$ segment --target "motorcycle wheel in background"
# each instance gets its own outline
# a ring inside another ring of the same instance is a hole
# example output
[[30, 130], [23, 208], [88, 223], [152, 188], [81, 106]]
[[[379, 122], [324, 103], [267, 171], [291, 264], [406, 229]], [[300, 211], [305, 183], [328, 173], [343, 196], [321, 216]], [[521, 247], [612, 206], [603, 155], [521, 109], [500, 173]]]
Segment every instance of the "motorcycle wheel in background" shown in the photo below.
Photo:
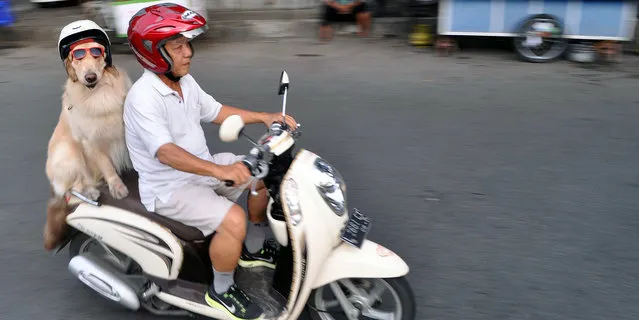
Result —
[[564, 27], [560, 20], [552, 15], [543, 14], [534, 15], [524, 21], [517, 31], [517, 35], [514, 39], [514, 43], [516, 51], [520, 59], [524, 61], [537, 63], [554, 61], [563, 55], [568, 46], [567, 40], [563, 37], [564, 31]]

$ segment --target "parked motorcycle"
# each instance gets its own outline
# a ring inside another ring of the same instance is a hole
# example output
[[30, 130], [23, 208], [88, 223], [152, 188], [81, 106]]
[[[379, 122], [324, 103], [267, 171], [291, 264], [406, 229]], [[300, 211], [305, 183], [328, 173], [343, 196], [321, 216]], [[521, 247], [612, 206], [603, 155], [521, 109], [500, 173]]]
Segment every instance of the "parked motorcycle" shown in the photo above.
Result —
[[[243, 133], [244, 124], [241, 117], [232, 115], [222, 123], [218, 134], [223, 142], [232, 142], [243, 136], [252, 142], [253, 147], [243, 162], [254, 176], [264, 181], [270, 196], [267, 217], [276, 240], [282, 249], [276, 270], [238, 270], [236, 282], [264, 309], [267, 319], [297, 319], [305, 311], [315, 320], [353, 319], [378, 319], [411, 320], [415, 319], [415, 298], [405, 277], [410, 269], [401, 257], [383, 246], [366, 238], [372, 224], [367, 215], [356, 209], [348, 210], [345, 181], [336, 168], [318, 155], [303, 149], [294, 154], [295, 141], [300, 135], [300, 128], [289, 128], [284, 121], [273, 123], [265, 134], [256, 142]], [[68, 267], [71, 273], [89, 287], [105, 297], [131, 310], [145, 309], [159, 315], [197, 315], [215, 319], [229, 319], [226, 314], [207, 305], [204, 294], [212, 280], [212, 269], [207, 250], [211, 237], [204, 237], [199, 230], [145, 210], [138, 196], [137, 174], [133, 172], [122, 176], [131, 193], [126, 199], [114, 200], [105, 188], [99, 201], [92, 201], [76, 191], [68, 202], [73, 211], [66, 217], [71, 232], [57, 252], [68, 245], [71, 258]], [[288, 73], [282, 71], [278, 94], [283, 96], [283, 118], [285, 114], [289, 80]], [[393, 305], [391, 309], [384, 307], [388, 303]]]

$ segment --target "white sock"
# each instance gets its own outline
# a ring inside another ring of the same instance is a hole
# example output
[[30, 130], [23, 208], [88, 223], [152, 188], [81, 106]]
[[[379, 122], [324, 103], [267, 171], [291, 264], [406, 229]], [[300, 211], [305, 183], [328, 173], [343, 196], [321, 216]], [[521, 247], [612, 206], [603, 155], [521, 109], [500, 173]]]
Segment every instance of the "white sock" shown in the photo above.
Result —
[[219, 272], [213, 268], [214, 279], [213, 284], [213, 288], [217, 294], [221, 294], [227, 291], [234, 283], [234, 271], [230, 272]]

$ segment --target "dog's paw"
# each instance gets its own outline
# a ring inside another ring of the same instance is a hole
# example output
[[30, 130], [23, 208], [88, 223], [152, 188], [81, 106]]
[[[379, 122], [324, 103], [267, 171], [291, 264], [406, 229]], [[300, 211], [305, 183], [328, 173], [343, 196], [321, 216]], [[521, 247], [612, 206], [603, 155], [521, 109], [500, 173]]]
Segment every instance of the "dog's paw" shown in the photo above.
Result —
[[84, 195], [88, 198], [94, 201], [97, 201], [100, 196], [100, 192], [97, 188], [93, 188], [93, 187], [85, 190]]
[[109, 184], [109, 190], [112, 197], [116, 199], [122, 199], [128, 196], [129, 192], [128, 188], [120, 181], [119, 181]]

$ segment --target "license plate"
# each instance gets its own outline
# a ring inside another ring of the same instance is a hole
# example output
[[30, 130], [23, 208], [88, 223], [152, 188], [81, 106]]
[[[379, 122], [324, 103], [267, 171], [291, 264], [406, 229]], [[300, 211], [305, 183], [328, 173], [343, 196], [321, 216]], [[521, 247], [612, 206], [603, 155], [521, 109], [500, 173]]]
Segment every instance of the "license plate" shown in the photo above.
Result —
[[361, 248], [363, 243], [367, 236], [372, 224], [370, 218], [363, 213], [358, 210], [359, 209], [354, 209], [352, 213], [349, 217], [348, 222], [341, 235], [341, 240], [357, 248]]

